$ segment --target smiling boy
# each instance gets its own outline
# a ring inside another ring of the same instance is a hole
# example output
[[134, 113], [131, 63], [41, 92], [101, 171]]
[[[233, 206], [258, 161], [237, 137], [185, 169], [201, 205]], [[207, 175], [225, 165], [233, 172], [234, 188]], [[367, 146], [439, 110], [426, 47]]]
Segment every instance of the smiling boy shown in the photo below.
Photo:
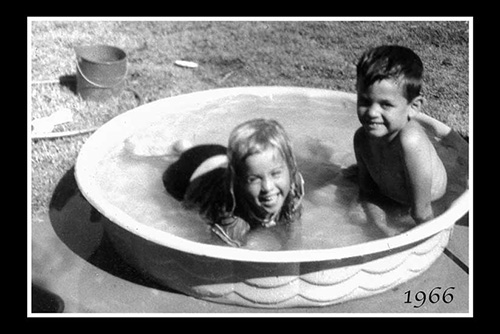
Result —
[[381, 197], [409, 206], [411, 216], [417, 224], [430, 220], [434, 217], [431, 202], [439, 198], [445, 193], [447, 180], [445, 168], [436, 151], [420, 124], [412, 118], [420, 112], [424, 99], [421, 94], [423, 67], [422, 61], [414, 52], [407, 48], [399, 46], [381, 46], [364, 52], [357, 65], [357, 115], [362, 126], [355, 132], [354, 145], [359, 174], [360, 197], [369, 217], [374, 217], [374, 210], [378, 210]]

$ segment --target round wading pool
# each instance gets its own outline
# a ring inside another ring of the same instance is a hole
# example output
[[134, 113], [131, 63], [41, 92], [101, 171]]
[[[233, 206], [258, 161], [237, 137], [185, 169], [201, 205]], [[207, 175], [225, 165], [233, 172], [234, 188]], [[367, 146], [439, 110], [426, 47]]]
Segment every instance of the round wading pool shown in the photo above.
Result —
[[[292, 87], [236, 87], [198, 92], [164, 99], [143, 105], [118, 116], [103, 126], [90, 137], [80, 151], [75, 168], [75, 174], [80, 190], [88, 201], [106, 217], [105, 229], [118, 253], [128, 262], [147, 276], [161, 284], [195, 297], [216, 302], [255, 307], [276, 308], [330, 305], [383, 292], [422, 273], [438, 258], [447, 244], [455, 222], [467, 212], [469, 207], [468, 182], [468, 144], [455, 132], [441, 122], [423, 114], [416, 117], [426, 130], [448, 172], [447, 194], [433, 204], [435, 219], [415, 227], [408, 215], [397, 209], [387, 213], [398, 218], [407, 227], [390, 238], [367, 222], [361, 211], [353, 215], [359, 207], [357, 200], [357, 186], [352, 174], [355, 161], [352, 142], [354, 133], [358, 126], [355, 94], [326, 90]], [[301, 221], [294, 225], [291, 237], [275, 227], [251, 231], [247, 243], [243, 248], [232, 248], [220, 242], [196, 213], [184, 209], [181, 203], [167, 193], [162, 184], [162, 174], [177, 158], [174, 144], [180, 140], [196, 145], [211, 144], [227, 145], [229, 133], [238, 124], [256, 117], [272, 118], [281, 123], [291, 138], [299, 167], [305, 182], [304, 212]]]

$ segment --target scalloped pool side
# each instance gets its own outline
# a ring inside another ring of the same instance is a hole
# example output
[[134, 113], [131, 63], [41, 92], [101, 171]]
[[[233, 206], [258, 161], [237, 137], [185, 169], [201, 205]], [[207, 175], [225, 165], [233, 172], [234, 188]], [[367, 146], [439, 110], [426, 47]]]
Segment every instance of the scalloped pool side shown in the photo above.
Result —
[[441, 254], [448, 243], [452, 228], [446, 229], [419, 243], [377, 254], [342, 260], [282, 263], [266, 263], [234, 261], [190, 254], [161, 246], [141, 238], [106, 220], [105, 228], [115, 248], [124, 260], [141, 271], [145, 275], [164, 286], [201, 299], [219, 303], [261, 308], [320, 307], [378, 294], [390, 289], [419, 275], [429, 268]]

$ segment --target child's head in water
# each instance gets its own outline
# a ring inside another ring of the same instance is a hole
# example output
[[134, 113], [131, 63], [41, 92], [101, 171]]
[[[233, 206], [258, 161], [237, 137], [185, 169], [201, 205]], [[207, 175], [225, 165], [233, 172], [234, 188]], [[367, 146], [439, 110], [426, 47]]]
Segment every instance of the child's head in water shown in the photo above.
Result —
[[230, 134], [227, 149], [220, 145], [203, 145], [191, 148], [181, 154], [179, 160], [170, 166], [164, 174], [164, 183], [169, 193], [182, 201], [187, 208], [197, 208], [210, 226], [212, 231], [227, 244], [238, 247], [246, 243], [247, 233], [253, 228], [260, 226], [268, 227], [278, 224], [286, 224], [299, 220], [301, 213], [301, 201], [304, 193], [302, 176], [299, 172], [289, 139], [282, 126], [274, 120], [262, 119], [252, 119], [237, 126]]
[[233, 212], [237, 206], [240, 214], [251, 220], [259, 222], [266, 226], [272, 225], [278, 222], [290, 222], [300, 217], [300, 202], [303, 195], [303, 180], [297, 169], [297, 165], [288, 136], [282, 126], [274, 120], [262, 119], [254, 119], [238, 125], [230, 134], [228, 146], [228, 154], [229, 166], [228, 170], [229, 186], [233, 202]]

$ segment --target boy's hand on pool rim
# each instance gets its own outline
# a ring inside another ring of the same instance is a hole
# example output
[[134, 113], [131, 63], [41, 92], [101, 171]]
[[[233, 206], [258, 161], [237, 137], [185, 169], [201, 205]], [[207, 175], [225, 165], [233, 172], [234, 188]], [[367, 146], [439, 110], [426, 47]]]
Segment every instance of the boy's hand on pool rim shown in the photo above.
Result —
[[431, 207], [430, 204], [429, 205], [424, 208], [426, 209], [416, 210], [415, 208], [411, 208], [410, 210], [410, 214], [412, 218], [413, 218], [417, 225], [419, 225], [430, 220], [434, 218], [434, 215]]
[[219, 223], [215, 223], [211, 225], [211, 229], [218, 237], [231, 246], [236, 247], [240, 247], [244, 245], [246, 241], [246, 235], [250, 229], [250, 225], [244, 220], [238, 217], [229, 217], [222, 219]]

